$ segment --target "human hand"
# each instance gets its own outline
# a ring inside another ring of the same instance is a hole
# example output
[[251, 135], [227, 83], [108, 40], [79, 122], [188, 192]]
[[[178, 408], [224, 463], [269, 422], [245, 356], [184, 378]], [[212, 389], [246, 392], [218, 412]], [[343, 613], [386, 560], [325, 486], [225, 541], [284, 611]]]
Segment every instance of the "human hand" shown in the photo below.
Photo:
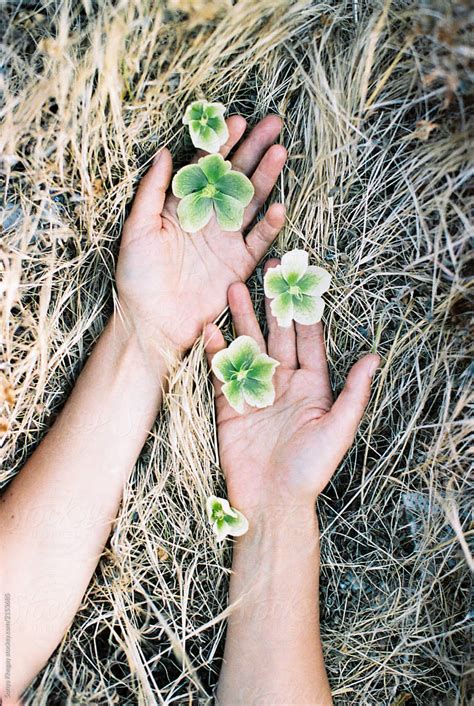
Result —
[[[379, 355], [368, 354], [354, 365], [349, 373], [344, 389], [334, 403], [330, 385], [321, 323], [309, 326], [294, 324], [289, 328], [280, 328], [270, 311], [270, 302], [266, 298], [266, 313], [269, 329], [268, 344], [264, 339], [255, 316], [247, 287], [240, 283], [230, 286], [228, 298], [236, 335], [248, 335], [255, 339], [262, 350], [280, 362], [273, 379], [276, 393], [274, 405], [261, 409], [246, 407], [244, 414], [238, 414], [228, 403], [221, 391], [222, 384], [213, 376], [216, 400], [220, 462], [227, 481], [228, 496], [232, 505], [245, 513], [248, 519], [267, 510], [271, 514], [281, 510], [299, 510], [311, 506], [327, 484], [352, 443], [370, 396], [371, 378], [380, 362]], [[216, 353], [226, 347], [222, 333], [213, 323], [205, 328], [205, 342], [209, 365]], [[266, 266], [275, 266], [279, 262], [273, 259]]]
[[[167, 192], [172, 174], [172, 157], [167, 149], [161, 149], [152, 166], [141, 182], [129, 217], [125, 223], [117, 268], [117, 285], [120, 303], [142, 340], [166, 342], [171, 348], [181, 352], [189, 348], [201, 332], [204, 324], [213, 320], [226, 308], [228, 288], [231, 284], [248, 278], [284, 224], [284, 208], [282, 204], [273, 204], [262, 220], [255, 225], [245, 238], [244, 233], [268, 197], [286, 161], [286, 149], [280, 145], [272, 145], [281, 130], [281, 120], [276, 116], [267, 116], [251, 132], [232, 157], [233, 168], [250, 176], [255, 189], [254, 198], [246, 209], [241, 232], [225, 232], [220, 229], [214, 216], [203, 230], [190, 234], [181, 230], [176, 213], [179, 200]], [[241, 116], [232, 116], [227, 121], [229, 140], [219, 151], [225, 158], [242, 137], [247, 123]]]

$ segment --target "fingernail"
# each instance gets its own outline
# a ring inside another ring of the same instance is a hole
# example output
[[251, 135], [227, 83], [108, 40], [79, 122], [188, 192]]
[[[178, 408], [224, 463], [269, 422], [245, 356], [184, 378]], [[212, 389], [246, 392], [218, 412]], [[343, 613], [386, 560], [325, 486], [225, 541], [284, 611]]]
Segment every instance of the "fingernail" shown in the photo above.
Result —
[[371, 378], [373, 378], [376, 372], [376, 371], [380, 369], [380, 361], [374, 361], [371, 365], [368, 372], [369, 372], [370, 379]]
[[160, 160], [162, 155], [162, 151], [160, 150], [155, 156], [153, 159], [153, 165], [156, 165]]

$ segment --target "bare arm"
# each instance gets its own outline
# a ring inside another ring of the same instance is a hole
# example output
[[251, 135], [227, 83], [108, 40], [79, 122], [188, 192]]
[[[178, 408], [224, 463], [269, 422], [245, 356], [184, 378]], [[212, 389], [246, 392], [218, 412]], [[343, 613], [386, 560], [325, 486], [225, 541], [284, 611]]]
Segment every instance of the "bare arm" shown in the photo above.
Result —
[[[379, 363], [377, 355], [364, 356], [350, 371], [344, 390], [334, 403], [330, 386], [321, 325], [278, 327], [267, 300], [268, 343], [263, 337], [255, 317], [247, 287], [235, 283], [229, 290], [229, 302], [237, 335], [249, 335], [257, 341], [261, 350], [281, 362], [274, 375], [276, 395], [274, 405], [262, 409], [248, 408], [240, 415], [229, 406], [221, 391], [221, 384], [215, 379], [220, 460], [226, 479], [230, 503], [249, 519], [249, 532], [235, 540], [230, 592], [231, 614], [229, 618], [224, 660], [217, 692], [219, 706], [331, 706], [332, 699], [323, 661], [319, 630], [319, 537], [314, 501], [326, 485], [352, 442], [370, 395], [371, 377]], [[206, 328], [208, 361], [226, 345], [221, 333], [214, 324]]]
[[[247, 278], [280, 229], [284, 219], [284, 206], [276, 203], [248, 234], [221, 232], [214, 217], [203, 231], [191, 235], [182, 231], [176, 217], [177, 200], [167, 194], [172, 171], [171, 154], [163, 149], [140, 185], [130, 217], [124, 227], [117, 270], [120, 309], [107, 326], [57, 422], [3, 495], [0, 505], [0, 591], [9, 596], [11, 615], [8, 652], [5, 619], [0, 623], [0, 694], [4, 705], [17, 703], [20, 694], [50, 656], [73, 618], [109, 534], [125, 484], [159, 408], [169, 360], [184, 353], [200, 333], [205, 322], [213, 321], [226, 306], [226, 293], [230, 283]], [[248, 227], [270, 192], [287, 157], [283, 147], [272, 144], [281, 129], [281, 120], [270, 116], [257, 125], [232, 158], [234, 166], [252, 177], [256, 196], [245, 212], [244, 228]], [[229, 142], [220, 150], [224, 156], [236, 145], [247, 126], [242, 118], [234, 116], [228, 120]]]

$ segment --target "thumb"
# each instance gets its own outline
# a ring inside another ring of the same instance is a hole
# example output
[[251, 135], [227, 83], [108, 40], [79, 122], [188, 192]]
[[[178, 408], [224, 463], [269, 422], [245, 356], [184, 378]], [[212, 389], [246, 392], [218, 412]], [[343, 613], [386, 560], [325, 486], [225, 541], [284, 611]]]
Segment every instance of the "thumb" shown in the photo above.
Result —
[[329, 412], [329, 421], [334, 430], [335, 438], [339, 438], [345, 448], [340, 452], [345, 453], [351, 445], [370, 398], [372, 377], [380, 364], [380, 357], [374, 353], [365, 356], [352, 367], [348, 375], [345, 386]]
[[157, 154], [154, 159], [152, 165], [140, 182], [132, 207], [129, 219], [136, 222], [145, 222], [156, 221], [160, 218], [163, 208], [172, 173], [172, 159], [171, 154], [167, 148], [162, 148]]

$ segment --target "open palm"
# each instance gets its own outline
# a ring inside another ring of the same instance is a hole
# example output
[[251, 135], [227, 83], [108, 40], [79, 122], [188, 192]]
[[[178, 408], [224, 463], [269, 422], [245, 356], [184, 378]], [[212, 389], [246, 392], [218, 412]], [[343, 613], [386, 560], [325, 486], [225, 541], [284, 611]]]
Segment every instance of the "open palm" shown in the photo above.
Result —
[[[343, 391], [334, 404], [330, 386], [321, 324], [280, 328], [271, 313], [268, 299], [266, 303], [269, 337], [266, 345], [255, 316], [247, 288], [242, 284], [232, 286], [229, 291], [229, 302], [237, 335], [248, 335], [255, 339], [262, 350], [280, 362], [273, 379], [276, 393], [274, 405], [261, 409], [247, 407], [244, 414], [237, 413], [228, 403], [221, 391], [221, 384], [215, 379], [220, 462], [225, 474], [231, 503], [250, 516], [260, 507], [272, 507], [277, 512], [279, 508], [291, 506], [298, 507], [314, 499], [323, 490], [352, 442], [369, 397], [371, 377], [380, 360], [377, 355], [367, 355], [352, 368]], [[217, 352], [226, 346], [223, 337], [216, 325], [206, 327], [206, 347], [209, 363]]]
[[[117, 284], [120, 300], [143, 335], [156, 338], [158, 334], [180, 350], [188, 349], [201, 332], [204, 323], [213, 321], [226, 306], [227, 290], [232, 283], [247, 280], [284, 223], [284, 206], [276, 203], [269, 208], [264, 218], [256, 224], [244, 239], [244, 233], [269, 195], [286, 160], [286, 150], [280, 145], [272, 145], [281, 129], [281, 120], [275, 116], [269, 116], [260, 122], [236, 151], [232, 159], [233, 169], [241, 171], [251, 178], [255, 191], [254, 198], [246, 209], [242, 232], [227, 232], [220, 229], [214, 216], [205, 228], [191, 235], [180, 228], [176, 212], [178, 201], [173, 195], [167, 193], [172, 173], [172, 160], [169, 151], [164, 149], [158, 154], [153, 165], [140, 184], [130, 216], [125, 224], [117, 270]], [[238, 115], [228, 119], [229, 140], [220, 153], [225, 157], [238, 142], [246, 128], [245, 120]]]

